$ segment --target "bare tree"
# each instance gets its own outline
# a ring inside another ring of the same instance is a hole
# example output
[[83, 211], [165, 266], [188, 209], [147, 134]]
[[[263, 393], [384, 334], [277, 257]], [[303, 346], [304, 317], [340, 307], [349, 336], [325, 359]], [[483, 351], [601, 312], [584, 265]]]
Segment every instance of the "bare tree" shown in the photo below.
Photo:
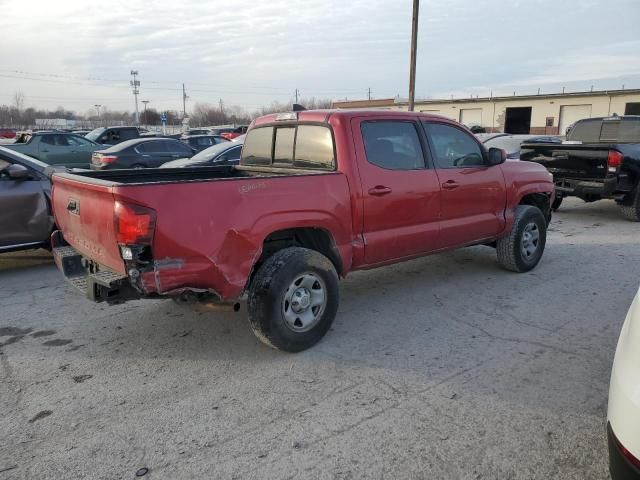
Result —
[[24, 108], [24, 95], [22, 91], [16, 91], [13, 96], [13, 105], [20, 113]]

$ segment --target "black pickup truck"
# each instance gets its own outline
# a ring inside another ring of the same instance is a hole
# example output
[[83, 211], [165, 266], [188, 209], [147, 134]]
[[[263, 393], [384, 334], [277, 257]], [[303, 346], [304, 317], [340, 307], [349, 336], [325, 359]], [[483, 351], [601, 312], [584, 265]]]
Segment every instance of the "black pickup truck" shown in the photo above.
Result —
[[640, 116], [612, 116], [614, 117], [584, 119], [576, 122], [567, 136], [567, 140], [561, 144], [522, 143], [520, 159], [539, 163], [547, 168], [553, 175], [556, 188], [556, 200], [553, 206], [554, 210], [559, 207], [563, 197], [576, 196], [588, 202], [604, 199], [613, 199], [620, 205], [623, 216], [629, 220], [640, 221]]

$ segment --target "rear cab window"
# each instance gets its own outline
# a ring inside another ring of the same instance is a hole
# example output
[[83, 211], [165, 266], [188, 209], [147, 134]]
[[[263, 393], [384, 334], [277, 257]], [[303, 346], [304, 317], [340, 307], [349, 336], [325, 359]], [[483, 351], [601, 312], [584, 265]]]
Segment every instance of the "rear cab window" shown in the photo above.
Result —
[[602, 125], [602, 120], [586, 120], [577, 122], [572, 129], [567, 137], [567, 140], [572, 141], [579, 141], [585, 143], [597, 143], [599, 142]]
[[579, 141], [583, 143], [636, 143], [640, 142], [640, 118], [625, 118], [611, 117], [611, 118], [588, 120], [577, 122], [568, 137], [568, 140]]
[[335, 170], [335, 152], [332, 134], [328, 126], [301, 123], [291, 124], [259, 126], [248, 131], [242, 151], [241, 165], [246, 165], [325, 170], [331, 171]]

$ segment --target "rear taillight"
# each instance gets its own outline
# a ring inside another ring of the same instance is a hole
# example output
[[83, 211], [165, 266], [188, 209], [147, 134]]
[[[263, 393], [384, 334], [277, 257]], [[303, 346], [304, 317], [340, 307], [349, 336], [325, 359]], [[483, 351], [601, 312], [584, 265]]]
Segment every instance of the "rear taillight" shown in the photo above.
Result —
[[154, 210], [134, 204], [129, 204], [116, 201], [115, 206], [114, 219], [117, 242], [121, 245], [150, 245], [153, 238], [156, 222], [156, 214]]
[[618, 439], [613, 432], [610, 426], [609, 431], [615, 445], [618, 450], [623, 457], [631, 464], [636, 468], [640, 470], [640, 460], [637, 458], [625, 447], [622, 444]]
[[623, 154], [615, 150], [609, 150], [608, 155], [607, 161], [608, 167], [608, 171], [611, 173], [616, 173], [621, 164], [623, 159]]
[[92, 159], [93, 163], [108, 164], [116, 162], [118, 159], [118, 157], [114, 155], [94, 154], [93, 153]]

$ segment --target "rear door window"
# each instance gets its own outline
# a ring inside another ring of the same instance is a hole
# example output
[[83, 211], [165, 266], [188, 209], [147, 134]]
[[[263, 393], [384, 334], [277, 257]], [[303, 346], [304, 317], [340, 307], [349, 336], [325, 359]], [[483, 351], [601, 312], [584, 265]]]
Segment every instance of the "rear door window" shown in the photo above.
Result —
[[361, 124], [361, 130], [368, 162], [387, 170], [411, 170], [425, 168], [425, 163], [416, 126], [412, 121], [389, 120], [391, 121], [366, 121]]
[[134, 149], [139, 153], [151, 154], [158, 153], [166, 153], [166, 148], [164, 145], [165, 142], [159, 141], [151, 141], [140, 144]]
[[193, 154], [192, 149], [183, 143], [177, 140], [170, 141], [158, 142], [156, 143], [161, 143], [165, 144], [165, 148], [170, 152], [179, 154], [187, 156], [192, 156]]
[[67, 141], [64, 135], [56, 134], [46, 135], [42, 136], [42, 142], [48, 145], [57, 146], [68, 146]]

